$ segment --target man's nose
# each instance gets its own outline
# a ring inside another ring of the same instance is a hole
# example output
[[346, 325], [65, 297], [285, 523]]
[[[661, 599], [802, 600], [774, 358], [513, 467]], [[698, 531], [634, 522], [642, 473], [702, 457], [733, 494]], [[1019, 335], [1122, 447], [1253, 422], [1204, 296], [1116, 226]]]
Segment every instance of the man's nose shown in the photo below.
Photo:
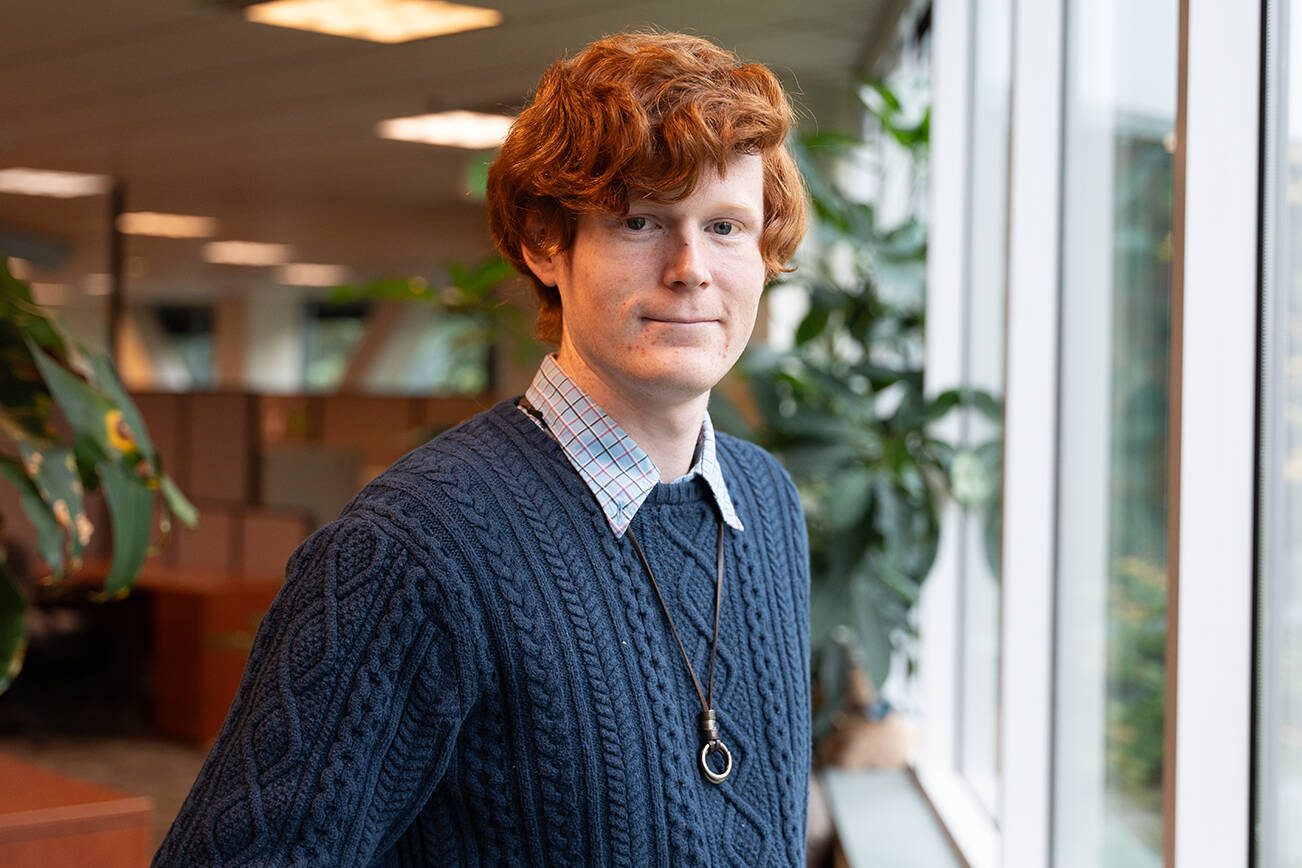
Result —
[[670, 242], [673, 246], [669, 254], [665, 265], [664, 280], [667, 285], [675, 288], [692, 289], [708, 285], [710, 277], [701, 239], [690, 236], [681, 236], [675, 238]]

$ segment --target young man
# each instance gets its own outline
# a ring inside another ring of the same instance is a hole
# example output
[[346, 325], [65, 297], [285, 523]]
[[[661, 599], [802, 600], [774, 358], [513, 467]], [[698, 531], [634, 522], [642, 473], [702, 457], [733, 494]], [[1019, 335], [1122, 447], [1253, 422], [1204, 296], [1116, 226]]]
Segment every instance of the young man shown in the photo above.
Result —
[[710, 390], [737, 360], [752, 330], [762, 286], [789, 259], [804, 230], [804, 191], [784, 145], [792, 111], [771, 72], [692, 36], [633, 34], [606, 38], [548, 70], [489, 173], [490, 219], [497, 246], [532, 280], [540, 300], [539, 333], [559, 343], [522, 399], [506, 401], [407, 455], [364, 489], [337, 520], [309, 538], [290, 559], [285, 587], [262, 625], [231, 715], [156, 860], [158, 864], [653, 865], [803, 865], [809, 761], [808, 557], [800, 503], [786, 473], [761, 449], [714, 431], [705, 408]]

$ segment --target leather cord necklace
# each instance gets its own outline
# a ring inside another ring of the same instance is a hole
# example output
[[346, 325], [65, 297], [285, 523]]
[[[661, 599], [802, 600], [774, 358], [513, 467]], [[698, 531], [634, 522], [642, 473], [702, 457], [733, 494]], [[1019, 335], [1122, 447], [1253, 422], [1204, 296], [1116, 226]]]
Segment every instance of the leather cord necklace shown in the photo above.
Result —
[[[724, 524], [720, 516], [718, 521], [716, 561], [715, 615], [706, 690], [703, 690], [651, 566], [632, 528], [626, 530], [636, 554], [650, 580], [670, 629], [673, 634], [703, 709], [698, 716], [698, 724], [702, 745], [698, 755], [699, 766], [706, 779], [714, 784], [722, 784], [730, 775], [733, 768], [733, 759], [730, 751], [720, 737], [717, 714], [713, 702], [713, 686], [721, 617], [724, 569]], [[538, 410], [525, 398], [521, 398], [519, 404], [564, 451], [563, 446], [547, 424]], [[722, 771], [716, 773], [709, 764], [711, 754], [720, 754], [724, 763]]]
[[[651, 582], [684, 661], [702, 706], [698, 721], [702, 745], [699, 755], [699, 765], [706, 779], [715, 784], [721, 784], [730, 775], [733, 765], [732, 755], [719, 735], [717, 715], [713, 702], [713, 686], [721, 613], [724, 565], [724, 522], [719, 518], [718, 525], [716, 570], [715, 618], [706, 692], [702, 688], [648, 560], [632, 528], [628, 528], [629, 539]], [[715, 752], [721, 754], [724, 762], [723, 770], [717, 773], [709, 766], [708, 757]]]

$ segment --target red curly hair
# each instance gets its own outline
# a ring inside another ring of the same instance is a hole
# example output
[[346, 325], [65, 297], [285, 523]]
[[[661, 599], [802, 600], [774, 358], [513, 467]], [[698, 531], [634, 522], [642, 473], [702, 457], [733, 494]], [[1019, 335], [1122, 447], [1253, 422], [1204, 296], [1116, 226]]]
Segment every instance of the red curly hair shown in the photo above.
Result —
[[703, 169], [710, 167], [722, 173], [733, 154], [760, 154], [764, 172], [764, 223], [759, 244], [768, 280], [784, 269], [805, 232], [806, 212], [804, 184], [784, 143], [795, 117], [776, 76], [760, 63], [743, 63], [736, 55], [700, 38], [674, 33], [624, 33], [597, 40], [572, 58], [555, 62], [543, 75], [530, 105], [518, 116], [488, 174], [487, 198], [491, 233], [498, 250], [531, 280], [540, 303], [536, 331], [542, 340], [558, 342], [562, 319], [560, 294], [534, 277], [523, 256], [523, 245], [542, 258], [568, 251], [573, 242], [577, 215], [584, 213], [626, 214], [631, 198], [677, 201], [691, 194]]

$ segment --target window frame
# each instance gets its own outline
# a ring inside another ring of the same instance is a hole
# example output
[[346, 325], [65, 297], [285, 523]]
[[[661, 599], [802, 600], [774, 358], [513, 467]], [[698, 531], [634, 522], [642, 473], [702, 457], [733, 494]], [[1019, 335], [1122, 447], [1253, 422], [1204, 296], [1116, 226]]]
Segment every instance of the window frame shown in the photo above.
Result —
[[[1166, 865], [1246, 864], [1251, 852], [1254, 576], [1259, 317], [1261, 298], [1261, 148], [1262, 4], [1226, 4], [1211, 0], [1181, 0], [1173, 229], [1169, 543], [1170, 561], [1164, 853]], [[916, 772], [925, 792], [970, 864], [1028, 868], [1051, 865], [1057, 524], [1060, 315], [1066, 0], [1020, 0], [1014, 12], [1007, 292], [1000, 727], [1001, 787], [997, 818], [983, 810], [956, 770], [958, 581], [957, 534], [947, 533], [920, 606], [919, 694], [924, 704]], [[966, 125], [972, 108], [970, 80], [973, 0], [936, 0], [932, 239], [928, 270], [928, 388], [935, 392], [961, 382], [969, 189]], [[951, 532], [958, 514], [951, 506], [943, 519]], [[1218, 684], [1217, 702], [1207, 701], [1208, 684]]]
[[[1172, 401], [1170, 551], [1176, 554], [1171, 573], [1171, 613], [1168, 640], [1167, 756], [1167, 865], [1248, 865], [1250, 849], [1254, 581], [1258, 318], [1260, 291], [1262, 4], [1227, 4], [1212, 0], [1181, 0], [1181, 52], [1175, 186], [1176, 272], [1173, 276]], [[1218, 685], [1216, 702], [1207, 701], [1207, 688]], [[1252, 291], [1226, 291], [1238, 285]]]

